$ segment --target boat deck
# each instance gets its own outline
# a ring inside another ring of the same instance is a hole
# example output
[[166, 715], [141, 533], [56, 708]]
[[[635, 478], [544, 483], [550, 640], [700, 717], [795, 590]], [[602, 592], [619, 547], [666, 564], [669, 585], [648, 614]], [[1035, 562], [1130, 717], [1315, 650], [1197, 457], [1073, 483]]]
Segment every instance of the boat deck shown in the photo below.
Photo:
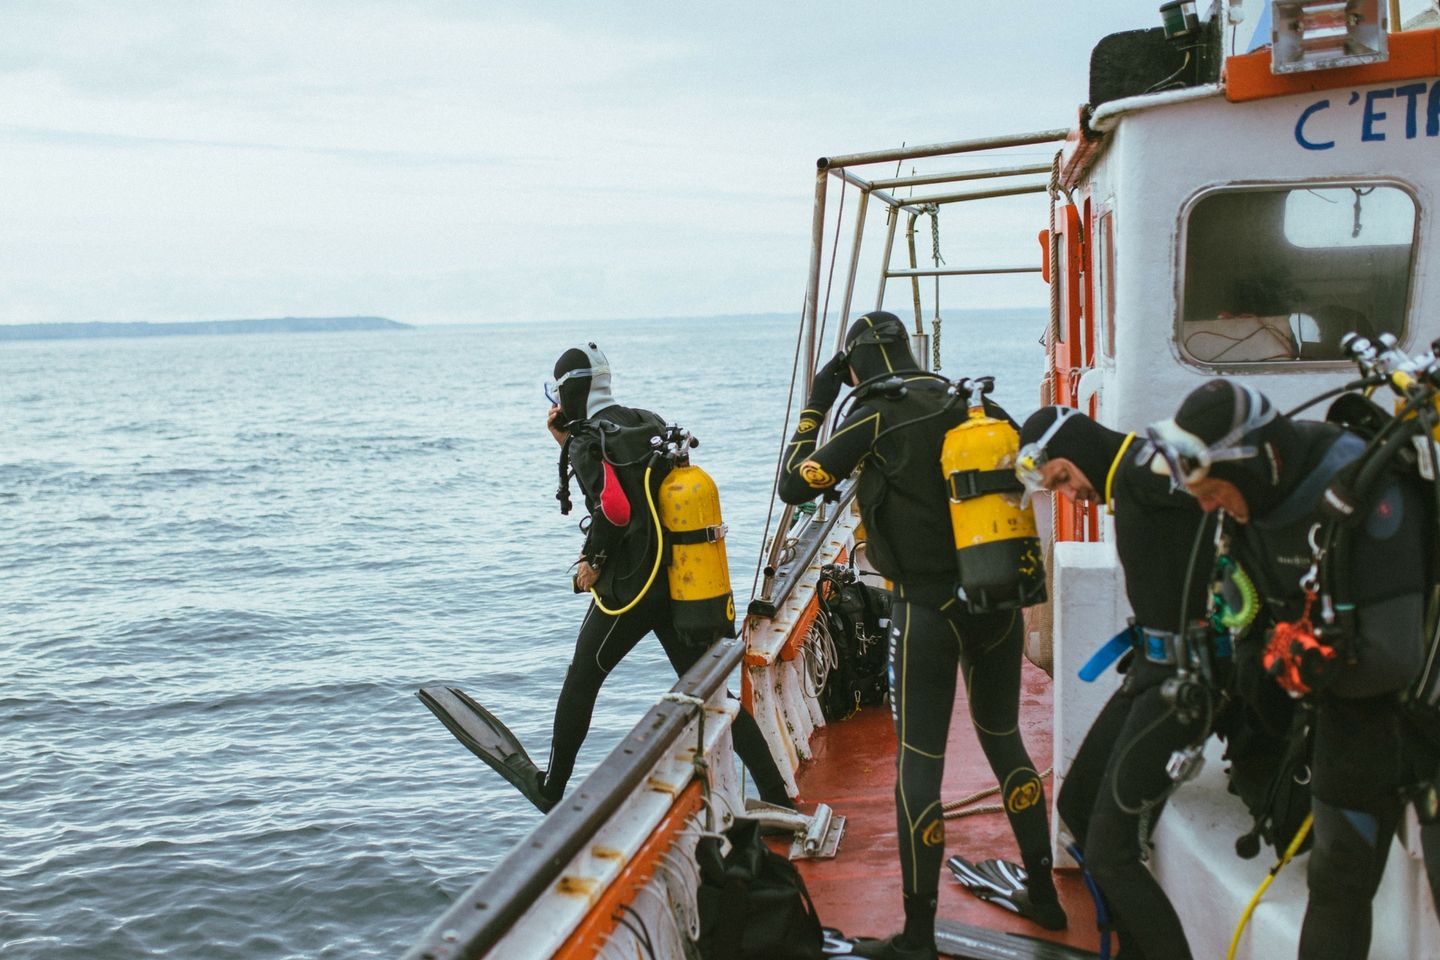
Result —
[[[802, 766], [799, 778], [801, 808], [823, 799], [848, 820], [838, 856], [832, 860], [797, 861], [823, 924], [841, 929], [849, 936], [887, 936], [903, 926], [894, 800], [894, 763], [896, 743], [888, 707], [866, 708], [849, 720], [817, 729], [812, 741], [815, 758]], [[938, 916], [943, 919], [1043, 938], [1090, 950], [1099, 949], [1093, 904], [1077, 870], [1057, 871], [1056, 884], [1070, 920], [1067, 931], [1049, 932], [1003, 909], [980, 901], [964, 891], [942, 866]], [[995, 781], [971, 727], [963, 682], [957, 692], [950, 730], [942, 799], [948, 803], [995, 785]], [[946, 821], [946, 850], [976, 860], [1000, 858], [1018, 862], [1019, 854], [1004, 813], [995, 811]], [[1050, 677], [1027, 661], [1022, 674], [1020, 728], [1030, 754], [1042, 771], [1051, 755], [1052, 698]], [[1045, 778], [1047, 797], [1053, 804], [1053, 775]], [[996, 803], [994, 794], [977, 803]]]

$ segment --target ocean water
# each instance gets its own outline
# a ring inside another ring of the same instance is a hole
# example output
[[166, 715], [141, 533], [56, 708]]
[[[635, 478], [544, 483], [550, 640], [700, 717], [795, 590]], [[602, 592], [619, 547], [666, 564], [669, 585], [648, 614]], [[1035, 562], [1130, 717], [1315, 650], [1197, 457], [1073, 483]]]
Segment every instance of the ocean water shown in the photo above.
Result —
[[[453, 739], [413, 695], [418, 686], [439, 680], [461, 685], [505, 718], [543, 764], [553, 707], [586, 603], [571, 593], [567, 574], [581, 537], [555, 503], [557, 447], [546, 432], [542, 382], [559, 352], [581, 339], [598, 339], [614, 365], [616, 397], [689, 426], [702, 441], [694, 457], [721, 485], [737, 606], [748, 602], [768, 505], [796, 336], [794, 321], [734, 317], [720, 321], [640, 321], [422, 329], [404, 332], [0, 343], [0, 817], [0, 957], [29, 958], [349, 958], [398, 956], [443, 909], [539, 821], [536, 811]], [[997, 375], [999, 398], [1019, 420], [1037, 404], [1043, 313], [967, 314], [947, 323], [943, 373]], [[675, 680], [656, 642], [643, 642], [607, 681], [576, 777], [584, 776]]]

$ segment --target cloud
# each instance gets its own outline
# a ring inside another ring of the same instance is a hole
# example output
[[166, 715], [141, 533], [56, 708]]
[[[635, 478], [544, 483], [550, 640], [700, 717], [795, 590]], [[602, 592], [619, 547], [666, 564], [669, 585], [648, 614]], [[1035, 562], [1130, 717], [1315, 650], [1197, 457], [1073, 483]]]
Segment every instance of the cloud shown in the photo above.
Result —
[[949, 0], [893, 5], [623, 3], [520, 5], [485, 2], [117, 2], [101, 5], [25, 4], [9, 11], [0, 43], [0, 160], [8, 181], [0, 203], [7, 230], [0, 243], [14, 285], [0, 295], [0, 320], [166, 319], [282, 313], [360, 311], [423, 322], [500, 308], [545, 317], [788, 310], [803, 290], [815, 156], [829, 153], [1065, 125], [1084, 96], [1084, 64], [1105, 15], [1135, 27], [1154, 19], [1153, 4], [1139, 2], [1123, 17], [1077, 4], [1059, 22], [1054, 4], [1016, 0], [1001, 20]]

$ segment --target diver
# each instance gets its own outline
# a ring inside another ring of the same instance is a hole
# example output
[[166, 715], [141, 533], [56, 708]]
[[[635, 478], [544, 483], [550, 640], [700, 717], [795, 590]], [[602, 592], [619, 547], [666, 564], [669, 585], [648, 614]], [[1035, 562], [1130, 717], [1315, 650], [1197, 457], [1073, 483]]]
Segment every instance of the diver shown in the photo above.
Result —
[[1131, 658], [1124, 681], [1098, 714], [1072, 763], [1057, 796], [1057, 810], [1075, 838], [1088, 869], [1106, 898], [1123, 959], [1188, 958], [1192, 956], [1179, 918], [1167, 896], [1142, 861], [1142, 831], [1152, 827], [1173, 784], [1166, 768], [1172, 754], [1189, 746], [1206, 734], [1203, 715], [1181, 717], [1161, 689], [1176, 672], [1175, 641], [1182, 615], [1193, 623], [1205, 610], [1214, 549], [1207, 536], [1186, 594], [1191, 547], [1205, 518], [1192, 496], [1172, 490], [1168, 479], [1151, 470], [1154, 446], [1103, 426], [1069, 406], [1039, 409], [1022, 426], [1016, 472], [1030, 494], [1054, 490], [1082, 503], [1101, 503], [1115, 518], [1116, 546], [1134, 619], [1128, 634]]
[[[588, 730], [601, 684], [622, 659], [647, 633], [655, 633], [677, 675], [682, 675], [722, 636], [734, 636], [733, 601], [682, 615], [670, 598], [664, 564], [656, 565], [656, 537], [644, 483], [651, 436], [664, 430], [664, 420], [650, 411], [618, 405], [611, 392], [611, 370], [604, 355], [594, 342], [564, 352], [554, 366], [554, 381], [546, 387], [552, 401], [546, 427], [562, 449], [559, 465], [561, 512], [569, 512], [569, 476], [578, 480], [589, 515], [585, 539], [572, 581], [576, 592], [596, 592], [581, 626], [556, 708], [549, 762], [538, 783], [537, 805], [546, 810], [561, 798]], [[752, 715], [742, 706], [731, 728], [735, 751], [750, 771], [761, 800], [793, 810], [785, 782]], [[652, 477], [652, 497], [664, 474]]]
[[[894, 583], [890, 658], [892, 711], [898, 740], [896, 802], [905, 925], [900, 934], [856, 947], [856, 955], [906, 960], [936, 957], [935, 916], [945, 833], [940, 793], [957, 670], [963, 668], [975, 731], [1006, 798], [1005, 809], [1021, 851], [1027, 878], [1005, 905], [1047, 929], [1064, 929], [1067, 920], [1052, 883], [1049, 832], [1042, 783], [1017, 730], [1023, 627], [1020, 609], [974, 614], [957, 597], [957, 566], [945, 484], [939, 462], [945, 433], [968, 418], [965, 404], [953, 405], [945, 380], [922, 372], [911, 353], [905, 328], [895, 315], [878, 310], [857, 319], [848, 330], [844, 348], [818, 370], [782, 467], [778, 495], [792, 505], [827, 494], [860, 466], [857, 497], [867, 534], [867, 557], [876, 570]], [[855, 406], [823, 447], [816, 449], [817, 431], [845, 383], [856, 386]], [[986, 413], [1009, 422], [1003, 410], [986, 400]]]
[[[1435, 576], [1431, 555], [1434, 526], [1423, 486], [1398, 470], [1382, 477], [1377, 492], [1357, 507], [1355, 535], [1333, 574], [1347, 589], [1354, 608], [1340, 609], [1330, 622], [1348, 626], [1350, 656], [1333, 659], [1325, 671], [1326, 682], [1311, 693], [1315, 709], [1311, 794], [1313, 843], [1307, 873], [1309, 896], [1297, 952], [1302, 960], [1358, 960], [1369, 953], [1373, 901], [1409, 789], [1436, 776], [1433, 752], [1401, 723], [1398, 695], [1423, 666], [1425, 597]], [[1366, 452], [1364, 438], [1334, 423], [1295, 420], [1279, 413], [1259, 391], [1217, 378], [1189, 393], [1173, 419], [1154, 425], [1149, 432], [1159, 451], [1155, 467], [1193, 494], [1204, 511], [1223, 509], [1239, 526], [1234, 545], [1278, 626], [1308, 627], [1317, 585], [1310, 568], [1321, 566], [1312, 534], [1322, 517], [1321, 502], [1331, 482]], [[1433, 897], [1439, 890], [1434, 826], [1422, 830]], [[1315, 623], [1323, 622], [1323, 603], [1314, 609]]]

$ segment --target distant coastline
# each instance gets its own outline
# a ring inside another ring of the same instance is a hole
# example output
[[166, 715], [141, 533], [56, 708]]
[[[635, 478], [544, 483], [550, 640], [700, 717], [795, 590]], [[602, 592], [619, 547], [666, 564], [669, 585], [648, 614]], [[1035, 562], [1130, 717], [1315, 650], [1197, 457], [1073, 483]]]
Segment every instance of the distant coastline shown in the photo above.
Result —
[[292, 317], [161, 323], [139, 322], [100, 322], [0, 325], [0, 340], [38, 340], [148, 337], [187, 335], [226, 335], [268, 333], [291, 333], [411, 330], [414, 326], [379, 317], [371, 316], [346, 316], [342, 317]]

